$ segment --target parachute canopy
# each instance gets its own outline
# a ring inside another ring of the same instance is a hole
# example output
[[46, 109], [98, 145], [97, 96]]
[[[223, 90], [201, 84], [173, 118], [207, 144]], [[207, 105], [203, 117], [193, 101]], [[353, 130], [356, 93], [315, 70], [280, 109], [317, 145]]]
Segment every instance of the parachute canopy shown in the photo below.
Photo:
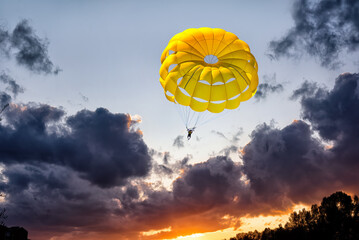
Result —
[[249, 99], [255, 94], [258, 84], [258, 66], [255, 58], [250, 52], [249, 46], [243, 41], [239, 39], [234, 34], [218, 28], [191, 28], [177, 34], [170, 40], [161, 57], [160, 82], [164, 90], [166, 98], [170, 101], [183, 106], [189, 106], [194, 112], [201, 112], [208, 111], [212, 113], [219, 113], [226, 109], [237, 109], [240, 103]]

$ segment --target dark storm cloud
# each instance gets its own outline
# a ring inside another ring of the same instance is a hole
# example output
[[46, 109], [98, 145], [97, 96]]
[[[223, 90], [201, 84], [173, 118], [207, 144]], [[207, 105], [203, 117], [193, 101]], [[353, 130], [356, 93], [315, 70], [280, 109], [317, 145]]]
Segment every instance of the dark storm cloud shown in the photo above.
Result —
[[336, 80], [333, 89], [329, 91], [323, 88], [317, 87], [314, 93], [310, 94], [306, 93], [302, 95], [301, 101], [303, 118], [311, 122], [314, 129], [318, 131], [319, 135], [324, 139], [333, 142], [330, 151], [334, 156], [336, 161], [333, 160], [333, 168], [337, 169], [338, 178], [345, 182], [348, 185], [358, 181], [359, 177], [354, 172], [359, 171], [359, 151], [357, 147], [359, 144], [359, 128], [358, 124], [359, 120], [359, 74], [354, 74], [346, 73], [340, 75]]
[[[242, 163], [234, 162], [227, 156], [215, 156], [203, 162], [190, 164], [191, 155], [180, 160], [170, 159], [171, 153], [149, 150], [143, 140], [140, 132], [130, 126], [137, 123], [126, 114], [114, 114], [102, 108], [92, 111], [84, 110], [65, 119], [65, 112], [61, 109], [39, 104], [11, 105], [4, 115], [9, 125], [0, 125], [0, 160], [5, 167], [2, 173], [4, 181], [0, 181], [0, 192], [4, 193], [6, 202], [0, 203], [0, 207], [6, 207], [9, 215], [9, 223], [30, 227], [30, 232], [39, 231], [36, 239], [50, 239], [54, 234], [45, 237], [48, 231], [57, 231], [58, 236], [66, 232], [96, 232], [103, 238], [110, 233], [116, 233], [117, 239], [146, 239], [173, 238], [179, 235], [220, 230], [234, 226], [222, 217], [230, 215], [235, 219], [247, 215], [272, 214], [286, 210], [295, 203], [311, 203], [338, 189], [357, 191], [359, 165], [358, 138], [359, 80], [358, 74], [344, 74], [339, 76], [333, 89], [329, 91], [307, 82], [294, 92], [293, 97], [301, 101], [303, 118], [309, 122], [296, 121], [281, 129], [261, 123], [252, 133], [250, 142], [242, 149]], [[138, 178], [144, 176], [150, 171], [151, 157], [157, 157], [163, 164], [153, 164], [153, 170], [159, 175], [176, 177], [169, 190], [156, 183], [155, 188], [146, 179]], [[239, 138], [244, 131], [240, 128], [233, 136], [227, 135], [232, 151], [236, 151]], [[139, 232], [171, 227], [171, 232], [163, 232], [153, 236], [145, 237]], [[323, 142], [315, 136], [314, 131], [318, 131], [319, 136], [331, 141], [332, 146], [328, 149]], [[85, 235], [82, 239], [91, 239]]]
[[294, 5], [292, 16], [296, 25], [289, 30], [287, 34], [279, 40], [270, 42], [269, 48], [273, 53], [273, 57], [278, 58], [284, 56], [291, 57], [295, 56], [299, 57], [303, 51], [308, 54], [319, 58], [322, 66], [333, 68], [337, 67], [337, 61], [339, 53], [345, 50], [350, 51], [358, 50], [359, 42], [359, 2], [354, 0], [322, 0], [318, 1], [302, 0], [297, 0]]
[[3, 107], [11, 101], [11, 96], [6, 93], [7, 92], [1, 92], [0, 90], [0, 112], [3, 108]]
[[184, 136], [180, 135], [176, 137], [173, 143], [173, 147], [174, 146], [178, 148], [183, 148], [184, 146]]
[[29, 105], [22, 106], [11, 105], [5, 116], [10, 124], [6, 126], [0, 125], [0, 147], [0, 160], [7, 165], [18, 163], [49, 163], [67, 166], [80, 173], [81, 177], [88, 180], [92, 183], [104, 187], [110, 187], [124, 184], [129, 177], [138, 176], [144, 176], [149, 172], [151, 159], [146, 144], [142, 141], [142, 136], [139, 132], [130, 130], [131, 120], [129, 116], [124, 114], [114, 114], [105, 109], [101, 108], [94, 111], [83, 110], [74, 115], [67, 118], [65, 124], [61, 124], [64, 114], [63, 110], [45, 105]]
[[14, 55], [18, 64], [24, 66], [30, 70], [37, 73], [42, 73], [49, 74], [51, 73], [56, 74], [61, 70], [54, 66], [48, 55], [48, 44], [47, 40], [42, 39], [37, 36], [33, 28], [29, 24], [27, 20], [23, 20], [18, 23], [12, 33], [10, 33], [2, 27], [0, 25], [0, 50], [4, 55], [9, 56]]
[[19, 93], [23, 93], [24, 91], [24, 89], [18, 84], [17, 83], [13, 78], [8, 75], [4, 73], [3, 72], [0, 76], [0, 82], [4, 82], [3, 83], [8, 86], [6, 86], [6, 90], [10, 91], [13, 95], [15, 98]]
[[233, 207], [233, 197], [246, 188], [240, 178], [242, 177], [240, 165], [233, 162], [230, 158], [223, 156], [218, 156], [209, 159], [204, 162], [191, 165], [186, 165], [182, 170], [182, 174], [173, 183], [173, 191], [155, 191], [144, 186], [147, 198], [140, 202], [126, 202], [119, 214], [125, 215], [134, 222], [144, 226], [152, 225], [152, 229], [159, 229], [171, 226], [171, 232], [149, 237], [149, 239], [159, 239], [160, 235], [164, 238], [172, 238], [184, 233], [191, 234], [196, 232], [218, 230], [224, 227], [222, 218], [225, 213], [222, 208], [229, 208]]
[[104, 201], [100, 191], [90, 187], [88, 183], [78, 178], [76, 174], [67, 168], [56, 165], [45, 164], [40, 164], [36, 165], [20, 164], [9, 165], [2, 173], [9, 181], [0, 183], [0, 190], [5, 193], [6, 203], [3, 204], [9, 214], [8, 222], [36, 230], [45, 232], [49, 229], [54, 228], [58, 231], [70, 231], [75, 226], [83, 227], [89, 225], [97, 224], [106, 220], [106, 216], [110, 207], [109, 202]]
[[[359, 129], [358, 125], [359, 119], [359, 75], [346, 73], [339, 76], [332, 90], [327, 90], [307, 81], [298, 89], [292, 95], [301, 99], [302, 117], [311, 124], [300, 121], [295, 121], [281, 130], [265, 124], [258, 126], [251, 136], [251, 141], [243, 148], [243, 171], [250, 181], [251, 188], [262, 202], [271, 202], [275, 206], [280, 206], [286, 198], [295, 202], [311, 202], [319, 199], [324, 195], [339, 189], [354, 192], [359, 191], [357, 184], [359, 180], [357, 173], [359, 169], [359, 152], [357, 147], [359, 143]], [[321, 141], [315, 137], [314, 131], [318, 131], [320, 138], [329, 142]]]
[[283, 91], [283, 85], [278, 83], [276, 83], [276, 74], [273, 74], [273, 76], [263, 75], [264, 83], [259, 84], [257, 90], [256, 94], [254, 96], [257, 101], [263, 100], [267, 98], [268, 94], [273, 93], [279, 92]]
[[252, 140], [243, 148], [243, 170], [250, 182], [251, 189], [255, 192], [257, 201], [266, 202], [271, 202], [273, 207], [284, 208], [282, 200], [288, 197], [293, 201], [303, 201], [310, 202], [318, 189], [330, 186], [330, 183], [333, 179], [326, 169], [327, 163], [325, 159], [326, 155], [324, 148], [319, 141], [315, 139], [309, 125], [302, 121], [296, 121], [282, 129], [275, 128], [266, 124], [260, 125], [257, 128], [251, 135]]
[[236, 166], [231, 159], [224, 157], [215, 157], [203, 163], [197, 164], [189, 168], [182, 178], [177, 179], [173, 184], [173, 193], [176, 200], [187, 205], [191, 205], [199, 207], [208, 207], [213, 205], [226, 203], [229, 199], [227, 195], [232, 193], [227, 191], [231, 189], [232, 182], [237, 180], [241, 176]]
[[328, 91], [322, 88], [313, 86], [309, 91], [306, 87], [306, 83], [304, 83], [300, 89], [302, 92], [301, 97], [302, 112], [303, 118], [309, 120], [315, 129], [319, 131], [320, 136], [328, 140], [344, 141], [346, 137], [354, 137], [359, 129], [356, 123], [359, 119], [359, 115], [358, 111], [359, 107], [359, 96], [358, 92], [359, 86], [359, 74], [351, 74], [347, 73], [341, 75], [337, 78], [334, 86], [332, 90]]
[[[151, 157], [140, 132], [132, 126], [138, 122], [131, 119], [129, 115], [110, 113], [107, 109], [100, 108], [95, 111], [84, 110], [66, 118], [65, 112], [61, 109], [42, 104], [31, 103], [24, 105], [17, 105], [12, 103], [2, 117], [6, 118], [6, 124], [0, 124], [0, 161], [3, 167], [0, 184], [0, 191], [5, 197], [5, 202], [0, 203], [1, 207], [5, 207], [9, 215], [7, 223], [15, 225], [20, 225], [28, 229], [33, 237], [37, 239], [48, 239], [64, 232], [72, 232], [75, 227], [84, 232], [100, 232], [102, 236], [115, 232], [133, 235], [134, 229], [130, 229], [130, 234], [122, 227], [114, 226], [111, 222], [119, 209], [121, 203], [114, 201], [120, 197], [122, 202], [138, 203], [140, 194], [136, 185], [129, 183], [134, 178], [140, 179], [149, 173], [151, 165]], [[126, 216], [118, 217], [118, 222], [126, 222]]]

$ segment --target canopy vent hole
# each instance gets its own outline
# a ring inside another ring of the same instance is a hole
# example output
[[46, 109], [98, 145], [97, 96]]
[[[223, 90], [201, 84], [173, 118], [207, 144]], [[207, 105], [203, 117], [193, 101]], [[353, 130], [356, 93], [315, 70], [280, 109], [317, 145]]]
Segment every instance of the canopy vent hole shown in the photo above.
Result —
[[208, 64], [215, 64], [219, 61], [218, 60], [217, 56], [213, 55], [207, 55], [206, 57], [205, 55], [204, 61]]

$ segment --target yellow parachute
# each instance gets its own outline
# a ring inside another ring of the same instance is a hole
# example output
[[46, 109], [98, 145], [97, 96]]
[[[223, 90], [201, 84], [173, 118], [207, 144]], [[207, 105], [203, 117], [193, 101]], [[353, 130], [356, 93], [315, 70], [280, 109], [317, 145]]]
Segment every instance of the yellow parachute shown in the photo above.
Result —
[[[255, 58], [250, 52], [249, 46], [243, 41], [239, 39], [234, 34], [218, 28], [191, 28], [177, 34], [170, 40], [161, 57], [160, 82], [164, 90], [166, 98], [170, 101], [189, 108], [195, 112], [202, 112], [219, 113], [226, 109], [235, 109], [239, 107], [240, 103], [249, 99], [255, 94], [258, 84], [258, 66]], [[185, 116], [186, 128], [188, 123], [190, 116]]]

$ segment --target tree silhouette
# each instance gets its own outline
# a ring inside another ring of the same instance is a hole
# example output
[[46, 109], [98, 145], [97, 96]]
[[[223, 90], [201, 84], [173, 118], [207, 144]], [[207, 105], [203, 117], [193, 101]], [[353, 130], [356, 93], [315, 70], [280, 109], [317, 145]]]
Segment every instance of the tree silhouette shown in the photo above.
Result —
[[292, 212], [288, 220], [283, 229], [282, 225], [275, 229], [266, 228], [262, 233], [257, 231], [245, 233], [240, 233], [229, 239], [232, 240], [323, 240], [359, 240], [359, 200], [357, 196], [352, 199], [350, 196], [342, 192], [337, 192], [328, 197], [324, 197], [320, 206], [314, 204], [309, 211], [304, 209], [298, 212]]

